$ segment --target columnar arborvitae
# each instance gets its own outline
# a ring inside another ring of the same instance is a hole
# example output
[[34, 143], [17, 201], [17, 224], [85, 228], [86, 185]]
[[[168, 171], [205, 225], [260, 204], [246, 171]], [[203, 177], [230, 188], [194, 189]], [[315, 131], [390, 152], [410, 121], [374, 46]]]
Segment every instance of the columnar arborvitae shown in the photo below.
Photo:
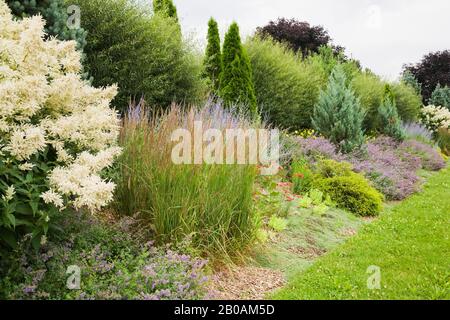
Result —
[[239, 33], [239, 26], [234, 22], [230, 27], [225, 37], [223, 51], [223, 70], [220, 81], [220, 96], [226, 105], [242, 105], [246, 106], [251, 114], [256, 115], [257, 111], [257, 105], [255, 93], [251, 66], [249, 58], [242, 45]]
[[204, 64], [204, 73], [206, 77], [210, 83], [210, 88], [213, 94], [218, 94], [220, 83], [220, 77], [223, 69], [222, 60], [221, 48], [218, 24], [212, 17], [208, 24], [208, 32], [207, 41], [208, 41], [205, 55]]
[[173, 0], [153, 0], [153, 8], [155, 13], [158, 13], [166, 15], [178, 21], [178, 18], [176, 6], [174, 5]]
[[312, 122], [315, 129], [322, 135], [327, 138], [338, 147], [340, 151], [347, 153], [359, 148], [363, 145], [365, 139], [364, 137], [363, 124], [365, 113], [362, 108], [359, 101], [350, 87], [346, 85], [346, 77], [342, 66], [338, 64], [333, 71], [330, 77], [328, 86], [326, 90], [321, 92], [319, 100], [315, 107]]
[[77, 41], [78, 49], [82, 51], [86, 44], [86, 31], [81, 28], [74, 29], [70, 29], [67, 27], [68, 15], [66, 6], [64, 0], [28, 0], [24, 1], [10, 0], [6, 0], [7, 4], [11, 8], [12, 12], [16, 17], [21, 18], [27, 17], [39, 14], [46, 20], [45, 31], [48, 36], [54, 36], [61, 40], [73, 40]]
[[379, 132], [383, 134], [391, 137], [399, 141], [403, 141], [406, 135], [399, 117], [395, 101], [395, 98], [390, 86], [386, 84], [383, 100], [378, 110], [379, 118]]
[[155, 13], [159, 13], [164, 11], [165, 5], [165, 0], [153, 0], [153, 9]]

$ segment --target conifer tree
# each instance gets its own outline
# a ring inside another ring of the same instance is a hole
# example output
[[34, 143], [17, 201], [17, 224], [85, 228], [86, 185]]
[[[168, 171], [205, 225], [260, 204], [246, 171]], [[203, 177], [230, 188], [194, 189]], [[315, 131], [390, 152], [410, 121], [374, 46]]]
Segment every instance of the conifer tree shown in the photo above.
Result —
[[249, 58], [242, 45], [237, 23], [233, 23], [230, 27], [225, 37], [223, 51], [223, 70], [220, 81], [220, 96], [223, 100], [225, 104], [229, 106], [235, 104], [246, 106], [252, 115], [256, 115], [257, 111], [257, 103], [254, 88], [252, 71]]
[[378, 110], [379, 120], [379, 131], [383, 134], [393, 138], [399, 141], [403, 141], [406, 137], [406, 133], [402, 127], [402, 124], [398, 114], [394, 95], [390, 86], [386, 84], [383, 100]]
[[153, 0], [153, 7], [154, 13], [160, 13], [164, 11], [165, 9], [165, 0]]
[[403, 73], [402, 78], [402, 82], [407, 85], [413, 88], [418, 95], [422, 95], [422, 89], [421, 84], [420, 84], [412, 73], [411, 71], [407, 70]]
[[443, 87], [442, 88], [440, 84], [438, 84], [432, 94], [429, 104], [437, 106], [441, 106], [446, 108], [450, 110], [450, 88], [447, 86]]
[[205, 77], [209, 80], [212, 92], [215, 94], [218, 94], [220, 83], [220, 77], [223, 69], [220, 39], [219, 31], [217, 22], [211, 17], [208, 24], [208, 32], [207, 41], [208, 41], [205, 55], [204, 66], [204, 71]]
[[333, 71], [330, 77], [327, 89], [321, 92], [319, 100], [314, 109], [314, 113], [312, 119], [313, 126], [317, 131], [337, 146], [340, 151], [347, 153], [359, 148], [363, 145], [364, 141], [363, 120], [364, 122], [365, 113], [351, 88], [346, 86], [346, 78], [345, 73], [341, 65], [337, 65]]
[[153, 0], [153, 8], [155, 13], [158, 13], [163, 14], [169, 17], [175, 19], [178, 23], [178, 18], [176, 6], [174, 5], [173, 0]]
[[167, 12], [168, 16], [175, 19], [177, 22], [178, 20], [178, 16], [176, 7], [173, 2], [173, 0], [166, 0]]
[[86, 31], [81, 28], [71, 29], [66, 25], [69, 17], [64, 0], [37, 0], [29, 1], [5, 0], [14, 15], [18, 18], [24, 18], [40, 14], [45, 19], [46, 23], [44, 31], [49, 36], [54, 36], [60, 40], [76, 40], [78, 45], [77, 48], [82, 52], [86, 44]]

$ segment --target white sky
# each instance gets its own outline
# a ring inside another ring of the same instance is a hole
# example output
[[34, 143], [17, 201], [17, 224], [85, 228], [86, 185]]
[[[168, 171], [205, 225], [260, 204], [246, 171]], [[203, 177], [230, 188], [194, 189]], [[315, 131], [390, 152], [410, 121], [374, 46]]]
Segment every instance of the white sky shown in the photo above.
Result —
[[175, 0], [184, 33], [191, 34], [203, 45], [206, 37], [208, 19], [212, 16], [218, 21], [222, 35], [233, 20], [239, 24], [242, 37], [253, 34], [257, 26], [262, 26], [279, 17], [294, 18], [316, 25], [323, 25], [329, 32], [335, 43], [346, 47], [346, 53], [361, 61], [364, 67], [368, 67], [378, 74], [392, 80], [397, 78], [404, 63], [418, 62], [426, 52], [450, 49], [450, 0], [445, 0]]

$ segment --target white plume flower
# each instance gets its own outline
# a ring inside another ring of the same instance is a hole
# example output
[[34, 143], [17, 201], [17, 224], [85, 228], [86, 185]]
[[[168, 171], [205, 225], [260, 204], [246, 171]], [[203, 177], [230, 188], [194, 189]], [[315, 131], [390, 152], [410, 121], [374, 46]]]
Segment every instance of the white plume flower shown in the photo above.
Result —
[[[112, 200], [114, 184], [101, 178], [101, 170], [109, 167], [120, 152], [117, 143], [120, 127], [120, 122], [117, 112], [110, 108], [110, 103], [117, 93], [117, 86], [102, 88], [94, 88], [80, 77], [81, 65], [80, 61], [81, 55], [76, 49], [76, 41], [60, 41], [54, 38], [46, 39], [44, 32], [45, 21], [39, 15], [14, 21], [9, 9], [4, 0], [0, 0], [0, 161], [6, 164], [16, 166], [17, 172], [22, 173], [44, 167], [48, 170], [48, 190], [40, 195], [43, 203], [51, 204], [62, 210], [65, 206], [85, 207], [93, 211], [98, 210]], [[10, 187], [1, 199], [11, 201], [16, 195], [14, 187]]]

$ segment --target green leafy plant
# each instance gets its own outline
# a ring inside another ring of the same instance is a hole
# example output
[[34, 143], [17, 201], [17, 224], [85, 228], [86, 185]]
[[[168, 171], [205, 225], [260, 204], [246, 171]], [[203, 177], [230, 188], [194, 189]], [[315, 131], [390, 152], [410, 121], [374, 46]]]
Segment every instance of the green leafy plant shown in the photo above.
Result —
[[342, 152], [347, 153], [352, 151], [361, 147], [364, 142], [364, 132], [362, 127], [365, 114], [353, 92], [346, 84], [346, 77], [342, 67], [338, 65], [331, 74], [328, 86], [326, 90], [321, 92], [319, 100], [314, 109], [314, 114], [312, 120], [314, 128], [322, 135], [327, 138], [339, 148]]
[[237, 23], [233, 23], [230, 27], [225, 37], [223, 48], [223, 70], [220, 81], [220, 96], [227, 106], [238, 105], [249, 109], [242, 110], [254, 116], [257, 114], [257, 103], [254, 88], [252, 70], [248, 55], [242, 45]]
[[256, 234], [256, 238], [258, 242], [263, 244], [267, 242], [269, 239], [269, 234], [266, 230], [262, 229], [259, 229]]
[[270, 227], [277, 232], [280, 232], [286, 229], [288, 225], [288, 221], [284, 218], [278, 217], [274, 215], [269, 219], [268, 226]]
[[309, 196], [312, 201], [313, 206], [314, 205], [318, 205], [322, 204], [323, 199], [324, 195], [325, 194], [321, 191], [317, 189], [313, 189], [309, 192]]
[[310, 197], [306, 195], [299, 199], [299, 205], [302, 209], [303, 208], [307, 209], [311, 207], [313, 203], [313, 201]]
[[348, 176], [352, 174], [352, 165], [346, 161], [338, 162], [334, 160], [328, 159], [323, 159], [318, 162], [314, 171], [322, 177], [326, 178], [330, 178], [338, 176]]
[[158, 14], [162, 14], [174, 19], [178, 21], [177, 9], [172, 0], [153, 0], [153, 9], [154, 13]]
[[297, 194], [308, 193], [311, 188], [312, 181], [313, 177], [313, 173], [309, 167], [308, 162], [304, 159], [294, 161], [292, 165], [291, 165], [293, 189], [293, 192]]
[[355, 214], [362, 216], [376, 216], [382, 211], [383, 197], [376, 189], [374, 189], [364, 177], [353, 172], [350, 176], [337, 176], [330, 178], [318, 179], [315, 183], [315, 187], [327, 193], [339, 208], [346, 209]]
[[332, 206], [334, 202], [340, 208], [346, 209], [356, 214], [363, 216], [375, 216], [381, 211], [384, 198], [376, 189], [371, 186], [365, 177], [352, 171], [352, 165], [346, 162], [339, 162], [332, 160], [322, 160], [317, 164], [316, 171], [316, 175], [314, 181], [314, 187], [327, 194], [328, 198], [326, 204]]
[[61, 211], [72, 208], [79, 210], [86, 209], [96, 212], [111, 201], [114, 184], [101, 178], [105, 168], [109, 167], [120, 150], [117, 146], [119, 120], [115, 111], [108, 106], [117, 92], [115, 87], [97, 89], [90, 86], [80, 77], [81, 65], [80, 61], [81, 53], [77, 51], [75, 42], [48, 40], [42, 36], [44, 23], [40, 16], [35, 16], [27, 20], [15, 21], [4, 1], [0, 1], [0, 40], [5, 48], [0, 56], [0, 69], [10, 71], [2, 73], [0, 91], [0, 198], [0, 247], [15, 247], [18, 239], [25, 234], [32, 234], [31, 241], [35, 248], [46, 241], [46, 234], [53, 226], [53, 219]]
[[315, 104], [318, 99], [320, 90], [326, 83], [328, 76], [323, 69], [320, 61], [303, 60], [285, 45], [279, 43], [269, 38], [265, 39], [258, 37], [248, 38], [245, 46], [251, 62], [256, 95], [260, 112], [263, 118], [275, 126], [293, 131], [311, 127], [311, 118]]
[[[7, 258], [0, 261], [0, 299], [41, 300], [96, 300], [143, 300], [156, 299], [160, 300], [201, 299], [206, 296], [206, 261], [192, 256], [188, 247], [178, 246], [155, 247], [151, 242], [142, 241], [135, 236], [141, 233], [141, 229], [137, 228], [137, 222], [129, 217], [115, 221], [112, 226], [88, 214], [71, 213], [69, 214], [60, 214], [57, 220], [61, 230], [55, 238], [48, 241], [37, 251], [30, 247], [27, 241], [21, 241], [18, 246]], [[68, 266], [80, 267], [80, 290], [71, 290], [66, 286]]]
[[205, 83], [201, 76], [202, 68], [202, 62], [200, 56], [188, 41], [183, 41], [180, 32], [178, 23], [172, 18], [162, 14], [151, 15], [150, 8], [144, 7], [133, 1], [123, 0], [75, 0], [71, 2], [80, 7], [82, 13], [81, 26], [88, 31], [87, 44], [84, 51], [86, 56], [84, 63], [85, 69], [93, 78], [93, 85], [98, 88], [116, 83], [120, 90], [112, 104], [124, 114], [131, 100], [139, 100], [142, 96], [154, 108], [167, 108], [174, 102], [189, 104], [197, 104], [205, 98], [206, 88]]
[[370, 72], [366, 71], [356, 75], [351, 82], [352, 87], [356, 95], [359, 99], [362, 106], [366, 114], [364, 122], [364, 128], [368, 133], [376, 132], [379, 123], [378, 118], [378, 110], [380, 103], [383, 99], [385, 83], [377, 76]]
[[330, 208], [324, 203], [322, 203], [314, 207], [313, 208], [313, 214], [322, 215], [326, 213]]
[[385, 91], [386, 85], [389, 85], [393, 94], [398, 115], [403, 122], [413, 122], [417, 120], [422, 105], [421, 96], [415, 90], [415, 89], [403, 82], [397, 83], [387, 83], [371, 72], [363, 72], [361, 73], [356, 73], [351, 83], [356, 95], [360, 100], [361, 105], [366, 112], [366, 115], [364, 123], [364, 129], [368, 132], [376, 132], [381, 129], [378, 110], [380, 106], [380, 101], [384, 101]]
[[423, 107], [421, 95], [416, 92], [414, 88], [405, 84], [402, 82], [398, 83], [394, 83], [390, 85], [393, 94], [395, 98], [395, 103], [398, 114], [400, 118], [404, 122], [413, 122], [417, 120], [419, 116], [422, 105]]

